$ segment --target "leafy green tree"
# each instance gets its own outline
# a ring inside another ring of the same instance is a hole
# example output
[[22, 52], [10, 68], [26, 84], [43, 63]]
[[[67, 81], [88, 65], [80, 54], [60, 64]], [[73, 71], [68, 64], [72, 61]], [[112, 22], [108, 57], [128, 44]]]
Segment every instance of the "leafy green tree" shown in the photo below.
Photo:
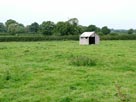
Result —
[[56, 24], [55, 31], [54, 29], [55, 33], [57, 33], [59, 35], [68, 35], [69, 33], [69, 28], [68, 28], [70, 24], [67, 22], [59, 22]]
[[11, 34], [24, 33], [25, 32], [25, 28], [23, 24], [20, 24], [14, 20], [10, 19], [5, 22], [7, 23], [5, 23], [9, 33]]
[[30, 33], [30, 25], [27, 25], [25, 28], [25, 32], [28, 33]]
[[8, 33], [13, 34], [17, 34], [26, 32], [25, 31], [25, 27], [21, 24], [13, 23], [9, 25], [8, 29]]
[[67, 21], [67, 22], [71, 24], [72, 25], [77, 26], [79, 22], [80, 21], [76, 18], [72, 18]]
[[42, 34], [47, 35], [52, 35], [53, 33], [53, 29], [54, 31], [55, 26], [54, 22], [48, 21], [44, 21], [40, 26], [40, 30]]
[[59, 34], [60, 35], [67, 35], [71, 34], [72, 30], [71, 32], [72, 25], [68, 22], [59, 22], [56, 24], [55, 31], [55, 32]]
[[77, 25], [79, 24], [79, 20], [76, 18], [72, 18], [67, 21], [69, 24], [66, 25], [68, 25], [69, 33], [70, 34], [72, 35], [81, 33], [82, 31], [80, 30], [82, 30], [81, 26]]
[[58, 34], [59, 35], [69, 35], [80, 34], [82, 32], [82, 28], [80, 26], [76, 26], [78, 25], [74, 23], [71, 23], [68, 21], [64, 22], [58, 22], [56, 25], [54, 32]]
[[10, 19], [6, 21], [5, 24], [8, 30], [9, 25], [14, 23], [18, 23], [14, 20]]
[[29, 27], [29, 32], [36, 33], [39, 31], [39, 24], [36, 22], [32, 23]]
[[87, 26], [84, 26], [80, 25], [78, 26], [80, 29], [80, 34], [87, 31]]
[[94, 25], [90, 25], [87, 27], [87, 31], [97, 31], [97, 27]]
[[4, 24], [0, 22], [0, 32], [6, 32], [6, 28]]
[[16, 30], [17, 24], [15, 23], [11, 23], [13, 24], [8, 25], [8, 33], [13, 34], [13, 35], [16, 34]]
[[104, 26], [103, 28], [102, 26], [101, 32], [104, 34], [108, 34], [112, 31], [106, 26]]
[[25, 28], [23, 24], [17, 24], [16, 29], [16, 33], [20, 34], [18, 33], [24, 33], [25, 32]]
[[128, 34], [133, 34], [134, 32], [134, 30], [133, 29], [129, 29], [128, 32]]
[[73, 35], [77, 35], [81, 33], [82, 32], [82, 28], [81, 30], [80, 26], [76, 26], [70, 25], [69, 28], [69, 34]]
[[76, 32], [77, 30], [76, 34], [81, 34], [85, 31], [86, 27], [84, 26], [79, 25], [75, 28], [77, 29]]
[[101, 32], [101, 30], [98, 26], [96, 30], [97, 33]]

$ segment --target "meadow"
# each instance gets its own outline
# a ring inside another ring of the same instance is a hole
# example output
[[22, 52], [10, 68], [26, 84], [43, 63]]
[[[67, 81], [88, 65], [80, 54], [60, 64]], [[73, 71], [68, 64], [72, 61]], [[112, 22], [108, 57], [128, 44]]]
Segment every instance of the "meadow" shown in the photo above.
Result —
[[48, 41], [44, 42], [40, 41], [36, 42], [0, 42], [0, 102], [136, 102], [136, 40], [108, 40], [106, 41], [101, 41], [99, 45], [80, 46], [78, 41]]

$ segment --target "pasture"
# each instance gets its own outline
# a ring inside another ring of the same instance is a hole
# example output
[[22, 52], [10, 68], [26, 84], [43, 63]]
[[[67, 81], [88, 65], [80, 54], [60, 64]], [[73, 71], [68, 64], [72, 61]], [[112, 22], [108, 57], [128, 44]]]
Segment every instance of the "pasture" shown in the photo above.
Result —
[[78, 41], [58, 41], [36, 42], [0, 42], [0, 102], [135, 102], [136, 100], [136, 40], [129, 40], [125, 41], [121, 40], [114, 40], [112, 41], [103, 41], [98, 45], [81, 46]]

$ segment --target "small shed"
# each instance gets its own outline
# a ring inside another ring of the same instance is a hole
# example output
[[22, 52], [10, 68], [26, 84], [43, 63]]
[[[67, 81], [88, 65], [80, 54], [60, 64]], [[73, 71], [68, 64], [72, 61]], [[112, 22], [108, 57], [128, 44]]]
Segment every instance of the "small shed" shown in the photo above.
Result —
[[79, 40], [80, 38], [80, 43], [79, 41], [80, 45], [84, 45], [95, 44], [99, 44], [100, 40], [100, 39], [99, 35], [94, 32], [85, 32], [81, 34]]

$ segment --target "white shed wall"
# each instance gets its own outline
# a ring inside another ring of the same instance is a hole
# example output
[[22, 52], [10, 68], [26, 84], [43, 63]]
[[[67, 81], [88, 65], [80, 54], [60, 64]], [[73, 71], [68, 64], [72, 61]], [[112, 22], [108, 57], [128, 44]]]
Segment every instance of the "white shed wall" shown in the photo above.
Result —
[[86, 37], [82, 38], [80, 36], [80, 44], [83, 45], [89, 45], [89, 38], [84, 38]]
[[99, 44], [100, 40], [100, 38], [96, 33], [95, 35], [95, 44]]

